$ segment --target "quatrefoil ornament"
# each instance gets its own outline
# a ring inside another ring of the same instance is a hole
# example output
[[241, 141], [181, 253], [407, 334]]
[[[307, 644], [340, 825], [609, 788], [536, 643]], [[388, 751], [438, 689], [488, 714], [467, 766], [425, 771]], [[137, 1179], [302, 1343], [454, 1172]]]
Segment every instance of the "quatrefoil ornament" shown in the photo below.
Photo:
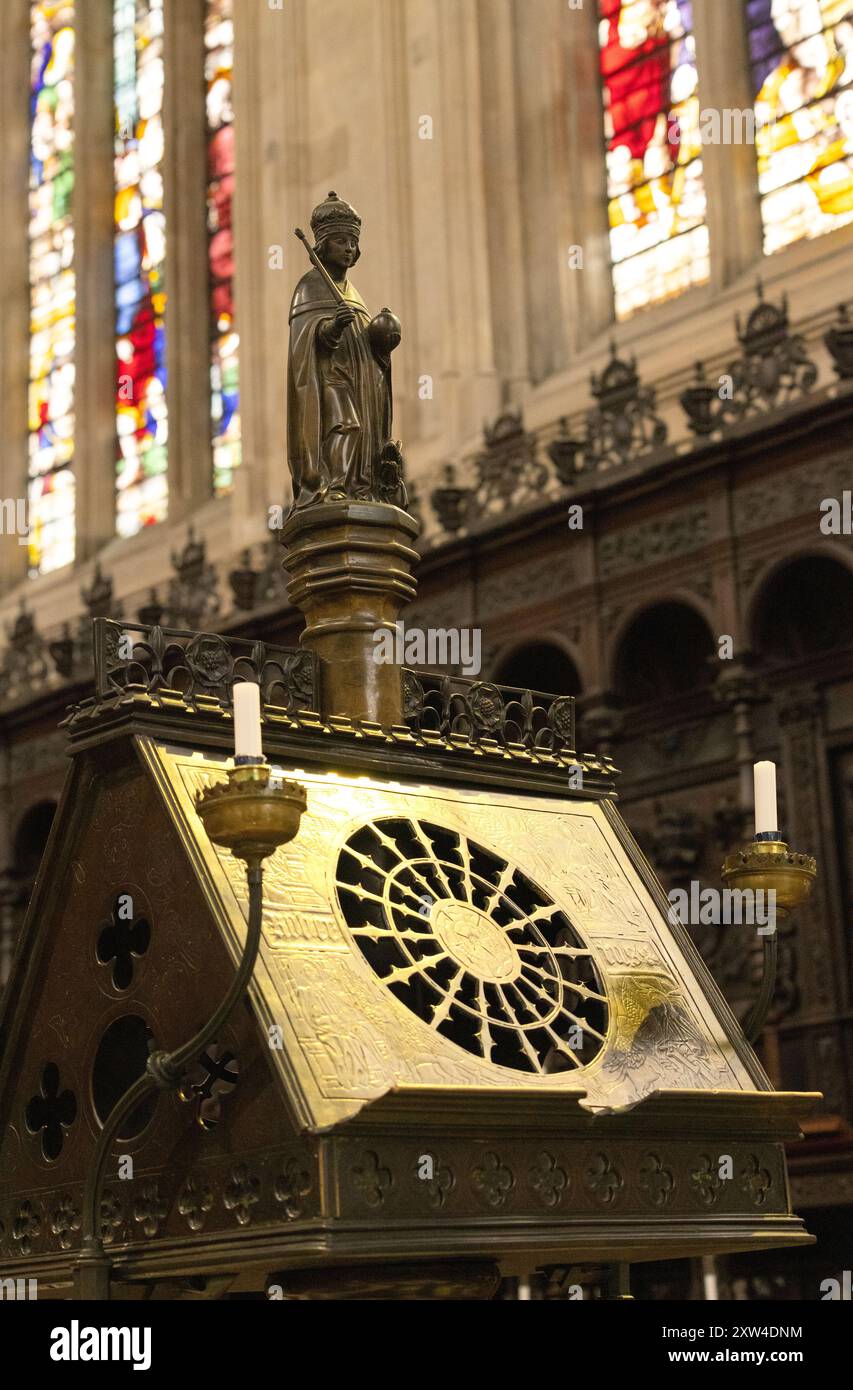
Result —
[[54, 1062], [48, 1062], [43, 1069], [39, 1092], [31, 1098], [27, 1105], [25, 1115], [27, 1127], [32, 1135], [40, 1134], [42, 1154], [47, 1161], [54, 1161], [59, 1157], [64, 1143], [65, 1133], [73, 1123], [77, 1114], [77, 1099], [70, 1089], [60, 1090], [60, 1070]]
[[98, 936], [97, 957], [100, 963], [106, 965], [112, 961], [112, 983], [116, 990], [127, 990], [132, 980], [135, 960], [143, 956], [149, 947], [151, 936], [150, 923], [145, 915], [134, 910], [132, 893], [118, 894], [112, 908], [109, 923], [103, 926]]

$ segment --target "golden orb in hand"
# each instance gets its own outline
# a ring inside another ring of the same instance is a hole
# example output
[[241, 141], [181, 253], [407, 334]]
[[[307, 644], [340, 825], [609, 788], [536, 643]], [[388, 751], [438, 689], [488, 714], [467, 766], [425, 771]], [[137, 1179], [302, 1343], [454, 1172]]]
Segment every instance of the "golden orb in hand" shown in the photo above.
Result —
[[375, 355], [382, 357], [388, 357], [400, 343], [402, 331], [399, 319], [386, 307], [371, 319], [367, 331], [371, 347]]

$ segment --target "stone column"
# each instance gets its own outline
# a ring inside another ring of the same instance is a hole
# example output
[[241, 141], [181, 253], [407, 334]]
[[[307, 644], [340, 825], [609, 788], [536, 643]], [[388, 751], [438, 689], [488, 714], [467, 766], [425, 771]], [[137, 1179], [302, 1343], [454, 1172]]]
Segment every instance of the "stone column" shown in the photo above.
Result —
[[114, 240], [113, 101], [113, 8], [111, 0], [88, 0], [75, 6], [76, 25], [74, 237], [77, 311], [75, 397], [76, 565], [89, 561], [115, 534], [116, 425], [115, 416], [115, 327], [113, 249]]
[[169, 429], [168, 468], [170, 522], [180, 522], [212, 495], [211, 421], [210, 416], [210, 323], [206, 209], [207, 165], [203, 30], [204, 0], [167, 0], [164, 13], [165, 90], [163, 119], [165, 140], [164, 201], [166, 220], [166, 250], [167, 306], [166, 310], [167, 394]]
[[[762, 233], [757, 181], [756, 149], [754, 143], [707, 144], [703, 148], [703, 166], [708, 205], [707, 214], [710, 242], [712, 291], [719, 291], [762, 258]], [[713, 0], [713, 4], [694, 4], [693, 11], [701, 112], [715, 112], [717, 124], [725, 131], [724, 112], [753, 111], [753, 95], [743, 0]]]
[[290, 0], [279, 10], [264, 4], [234, 5], [234, 83], [236, 173], [233, 211], [235, 244], [235, 306], [240, 339], [240, 372], [242, 457], [233, 492], [235, 544], [245, 544], [263, 534], [269, 506], [287, 504], [290, 494], [286, 455], [286, 374], [289, 306], [292, 289], [304, 269], [304, 252], [293, 235], [294, 226], [305, 223], [308, 213], [308, 114], [306, 110], [309, 69], [303, 0]]
[[[561, 244], [561, 200], [555, 196], [564, 178], [571, 188], [571, 169], [565, 165], [564, 131], [561, 121], [566, 82], [564, 65], [554, 63], [553, 53], [560, 53], [565, 4], [530, 5], [526, 0], [513, 0], [513, 26], [514, 80], [517, 97], [517, 142], [520, 176], [520, 212], [523, 235], [523, 270], [526, 283], [527, 375], [535, 384], [563, 369], [567, 363], [567, 334], [569, 330], [568, 277], [579, 272], [569, 270], [569, 248]], [[506, 270], [495, 290], [495, 302], [506, 292]], [[580, 152], [574, 148], [570, 153], [570, 166]]]
[[528, 356], [528, 282], [525, 276], [507, 274], [508, 267], [525, 264], [525, 238], [522, 185], [518, 140], [520, 94], [516, 64], [516, 32], [514, 0], [478, 0], [478, 34], [482, 75], [481, 90], [483, 156], [483, 178], [487, 210], [494, 214], [488, 218], [488, 234], [483, 250], [487, 257], [491, 291], [495, 365], [502, 382], [507, 384], [514, 399], [522, 397], [530, 379]]
[[[488, 244], [490, 220], [503, 215], [505, 209], [489, 202], [483, 176], [484, 148], [482, 95], [483, 63], [479, 42], [476, 0], [439, 0], [436, 42], [440, 58], [442, 130], [441, 154], [446, 192], [439, 234], [443, 241], [445, 268], [443, 283], [436, 289], [442, 294], [445, 322], [442, 350], [443, 432], [453, 446], [482, 429], [482, 422], [498, 411], [501, 395], [495, 364], [495, 335], [492, 292], [483, 248]], [[422, 236], [436, 235], [425, 228]]]
[[384, 267], [381, 303], [369, 305], [373, 314], [388, 304], [404, 324], [404, 339], [394, 367], [394, 435], [406, 441], [413, 441], [420, 415], [415, 403], [417, 398], [419, 330], [416, 283], [419, 275], [417, 242], [413, 212], [413, 190], [415, 162], [422, 152], [417, 147], [425, 143], [417, 137], [417, 114], [411, 110], [409, 91], [410, 58], [408, 42], [409, 17], [406, 4], [398, 0], [381, 0], [381, 5], [375, 7], [375, 18], [381, 26], [384, 60], [381, 65], [382, 97], [386, 143], [383, 153], [387, 184], [384, 237], [393, 251]]
[[753, 773], [754, 753], [752, 719], [752, 708], [760, 697], [755, 674], [750, 670], [751, 662], [748, 653], [721, 663], [713, 693], [718, 702], [732, 711], [734, 727], [738, 781], [738, 802], [743, 811], [751, 813], [753, 805]]
[[[0, 234], [3, 251], [0, 261], [0, 304], [2, 308], [2, 332], [0, 336], [0, 418], [4, 424], [0, 454], [0, 500], [27, 498], [28, 428], [29, 273], [28, 264], [29, 81], [30, 65], [29, 10], [28, 0], [6, 0], [0, 7], [0, 129], [4, 132], [0, 149]], [[0, 539], [0, 591], [8, 589], [27, 576], [27, 547], [18, 544], [17, 534], [1, 534]]]
[[[587, 4], [578, 10], [561, 3], [562, 48], [559, 52], [561, 71], [565, 74], [562, 92], [560, 138], [555, 149], [555, 184], [553, 195], [559, 210], [559, 257], [569, 333], [569, 348], [574, 354], [582, 351], [613, 321], [614, 311], [607, 197], [607, 181], [599, 57], [597, 5]], [[570, 247], [581, 248], [582, 268], [571, 268], [568, 256]]]

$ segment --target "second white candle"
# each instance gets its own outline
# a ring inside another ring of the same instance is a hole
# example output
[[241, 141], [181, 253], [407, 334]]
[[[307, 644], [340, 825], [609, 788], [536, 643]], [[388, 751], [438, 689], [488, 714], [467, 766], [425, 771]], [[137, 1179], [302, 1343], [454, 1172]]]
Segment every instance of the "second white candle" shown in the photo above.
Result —
[[234, 731], [235, 742], [234, 753], [236, 757], [261, 758], [262, 752], [260, 706], [260, 687], [254, 682], [243, 681], [235, 684], [233, 688]]
[[776, 765], [770, 761], [761, 761], [754, 764], [755, 835], [778, 832], [777, 794], [776, 785]]

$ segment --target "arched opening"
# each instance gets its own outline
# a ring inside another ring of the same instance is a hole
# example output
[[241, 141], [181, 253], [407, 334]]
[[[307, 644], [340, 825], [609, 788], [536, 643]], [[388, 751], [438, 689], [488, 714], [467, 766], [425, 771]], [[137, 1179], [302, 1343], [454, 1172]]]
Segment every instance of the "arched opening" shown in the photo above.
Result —
[[13, 860], [8, 870], [0, 876], [0, 992], [8, 979], [16, 941], [26, 913], [35, 880], [56, 810], [56, 803], [49, 799], [31, 806], [21, 819], [14, 836], [12, 848]]
[[56, 802], [46, 799], [29, 808], [20, 821], [14, 840], [14, 874], [19, 880], [32, 883], [36, 876], [56, 810]]
[[710, 661], [716, 650], [714, 640], [707, 623], [694, 609], [679, 601], [668, 601], [657, 604], [638, 615], [625, 631], [619, 644], [614, 663], [614, 691], [627, 706], [665, 701], [696, 692], [710, 685], [713, 673]]
[[492, 678], [496, 684], [528, 689], [550, 694], [565, 695], [578, 695], [581, 689], [580, 677], [574, 662], [563, 650], [554, 643], [544, 642], [530, 642], [516, 649], [497, 666]]
[[853, 647], [853, 574], [840, 562], [828, 556], [811, 556], [795, 559], [774, 574], [764, 588], [755, 605], [752, 627], [752, 644], [756, 652], [767, 662], [774, 665], [788, 665], [824, 654]]

